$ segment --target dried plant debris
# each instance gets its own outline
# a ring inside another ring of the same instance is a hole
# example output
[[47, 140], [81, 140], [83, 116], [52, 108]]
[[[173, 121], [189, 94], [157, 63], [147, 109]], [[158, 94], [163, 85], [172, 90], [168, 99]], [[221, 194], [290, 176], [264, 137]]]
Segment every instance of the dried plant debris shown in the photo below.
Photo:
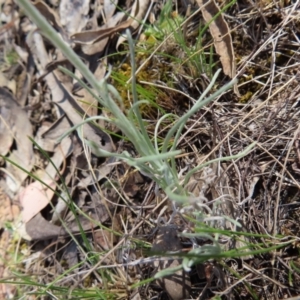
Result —
[[123, 14], [119, 14], [119, 18], [114, 17], [114, 23], [110, 22], [107, 23], [105, 27], [109, 25], [112, 27], [110, 27], [96, 30], [97, 31], [83, 31], [78, 33], [72, 34], [71, 39], [74, 43], [84, 45], [91, 45], [96, 43], [103, 39], [106, 39], [106, 43], [105, 41], [104, 46], [102, 49], [106, 46], [107, 42], [107, 37], [111, 36], [115, 33], [124, 29], [128, 28], [132, 22], [132, 19], [129, 19], [129, 20], [118, 25], [117, 24], [123, 16]]
[[85, 27], [88, 20], [88, 15], [90, 7], [90, 1], [86, 0], [78, 2], [77, 1], [61, 0], [59, 8], [60, 18], [62, 25], [66, 31], [68, 35], [72, 35], [74, 33], [78, 31], [80, 31]]
[[[189, 298], [191, 282], [190, 281], [189, 274], [183, 270], [179, 270], [173, 274], [162, 278], [157, 280], [158, 284], [167, 292], [169, 296], [172, 300], [176, 300]], [[151, 250], [155, 253], [167, 253], [171, 251], [178, 251], [182, 249], [181, 243], [179, 238], [177, 234], [177, 227], [174, 225], [167, 225], [158, 228], [156, 238], [154, 242]], [[164, 261], [159, 261], [154, 263], [156, 272], [164, 270], [168, 268], [173, 268], [179, 266], [181, 262], [179, 259], [167, 259]]]
[[[107, 74], [109, 65], [112, 69], [109, 80], [122, 96], [124, 113], [132, 108], [131, 76], [132, 71], [125, 30], [131, 30], [135, 47], [138, 100], [149, 100], [139, 106], [151, 140], [155, 136], [159, 148], [169, 127], [191, 107], [210, 83], [214, 72], [219, 68], [224, 69], [211, 92], [218, 90], [230, 78], [237, 78], [236, 89], [225, 92], [216, 100], [198, 111], [188, 121], [176, 146], [182, 153], [176, 159], [175, 168], [180, 181], [184, 181], [189, 171], [203, 163], [237, 154], [253, 142], [258, 142], [250, 153], [241, 158], [211, 163], [188, 178], [185, 189], [190, 201], [184, 205], [171, 202], [165, 192], [145, 174], [114, 157], [102, 158], [85, 144], [85, 140], [93, 141], [98, 148], [117, 153], [127, 152], [138, 157], [130, 141], [123, 139], [120, 129], [111, 126], [106, 120], [87, 124], [60, 140], [61, 136], [90, 116], [109, 117], [110, 113], [102, 108], [96, 98], [83, 88], [75, 78], [65, 75], [58, 66], [62, 66], [86, 83], [85, 79], [65, 56], [45, 38], [12, 0], [5, 0], [1, 2], [0, 61], [0, 298], [44, 297], [45, 289], [56, 298], [89, 299], [295, 299], [300, 296], [300, 224], [300, 196], [299, 61], [299, 3], [295, 1], [177, 1], [173, 0], [151, 1], [134, 0], [120, 1], [81, 1], [63, 0], [35, 1], [34, 5], [69, 47], [75, 51], [100, 82]], [[198, 262], [190, 267], [183, 258], [194, 253], [199, 256], [216, 244], [218, 256]], [[35, 284], [17, 285], [21, 280], [12, 274], [22, 274]], [[271, 246], [272, 252], [256, 253]], [[160, 278], [170, 268], [176, 269]]]
[[[150, 2], [149, 0], [135, 0], [131, 10], [131, 13], [129, 17], [128, 15], [128, 20], [134, 20], [130, 23], [130, 27], [133, 33], [134, 32], [140, 27], [140, 26], [143, 21], [143, 19], [145, 16], [149, 6]], [[118, 49], [120, 45], [126, 41], [127, 39], [127, 37], [123, 35], [124, 36], [120, 36], [117, 42], [116, 48]]]
[[[61, 32], [62, 32], [62, 27], [59, 16], [57, 15], [55, 11], [50, 8], [46, 3], [41, 1], [38, 1], [34, 3], [34, 5], [39, 11], [50, 23], [55, 29]], [[62, 6], [64, 5], [63, 3]]]
[[[203, 17], [205, 21], [209, 26], [210, 32], [214, 40], [214, 45], [217, 53], [220, 57], [220, 60], [223, 68], [223, 72], [231, 78], [234, 78], [236, 75], [236, 65], [234, 52], [230, 30], [227, 23], [224, 18], [214, 0], [197, 0], [202, 12]], [[238, 96], [240, 96], [236, 85], [235, 89]]]
[[[25, 224], [22, 228], [22, 235], [24, 239], [31, 240], [44, 240], [62, 237], [67, 236], [71, 233], [72, 234], [79, 234], [81, 230], [87, 231], [92, 229], [94, 227], [91, 223], [86, 217], [82, 216], [77, 216], [75, 219], [73, 213], [69, 213], [69, 219], [67, 218], [67, 223], [62, 226], [58, 226], [53, 224], [45, 219], [39, 212], [38, 214]], [[103, 223], [107, 221], [109, 217], [106, 206], [100, 203], [95, 209], [90, 207], [83, 207], [83, 213], [90, 213], [90, 218], [99, 223]]]
[[[16, 164], [20, 166], [28, 172], [30, 172], [34, 163], [33, 146], [30, 140], [33, 135], [31, 123], [29, 121], [27, 113], [19, 106], [11, 93], [4, 88], [0, 88], [0, 111], [1, 115], [0, 124], [0, 135], [2, 147], [1, 154], [5, 156], [12, 145], [12, 141], [14, 140], [16, 144], [16, 149], [12, 150], [8, 158]], [[6, 183], [9, 190], [14, 193], [18, 190], [28, 174], [16, 166], [8, 162], [7, 165], [7, 178]], [[18, 118], [14, 117], [18, 115]]]

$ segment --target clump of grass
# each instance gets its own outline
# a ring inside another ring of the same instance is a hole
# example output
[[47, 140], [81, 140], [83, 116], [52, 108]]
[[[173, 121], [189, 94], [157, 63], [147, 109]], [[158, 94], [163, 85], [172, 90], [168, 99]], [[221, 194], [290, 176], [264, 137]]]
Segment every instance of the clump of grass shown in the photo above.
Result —
[[[122, 131], [126, 139], [132, 143], [139, 157], [132, 157], [128, 152], [119, 153], [110, 153], [98, 148], [92, 141], [82, 140], [100, 156], [107, 157], [113, 156], [140, 170], [142, 174], [151, 178], [156, 184], [170, 199], [179, 205], [190, 205], [190, 198], [186, 188], [189, 179], [192, 175], [211, 163], [237, 159], [247, 154], [252, 149], [253, 144], [249, 145], [245, 150], [236, 155], [228, 157], [222, 157], [198, 166], [187, 173], [185, 180], [181, 184], [176, 165], [176, 155], [180, 154], [177, 145], [179, 139], [187, 122], [193, 114], [216, 98], [232, 86], [233, 82], [228, 83], [217, 91], [211, 94], [211, 91], [215, 84], [220, 71], [215, 72], [212, 76], [211, 82], [191, 108], [180, 117], [173, 114], [164, 114], [157, 122], [153, 135], [149, 135], [147, 131], [145, 121], [142, 117], [140, 107], [145, 104], [150, 104], [146, 94], [144, 94], [145, 99], [140, 99], [136, 82], [135, 71], [135, 45], [127, 31], [129, 42], [132, 66], [131, 72], [132, 76], [132, 105], [122, 109], [123, 100], [115, 87], [107, 82], [108, 76], [99, 82], [70, 47], [65, 44], [55, 32], [30, 4], [24, 0], [17, 0], [20, 5], [38, 26], [46, 37], [53, 42], [84, 76], [89, 83], [97, 92], [95, 96], [101, 105], [112, 114], [110, 118], [92, 117], [75, 126], [72, 130], [78, 129], [80, 136], [80, 126], [86, 122], [92, 122], [98, 119], [102, 119], [115, 125]], [[245, 255], [249, 255], [249, 251], [241, 252], [239, 248], [234, 251], [223, 251], [218, 241], [218, 236], [227, 234], [231, 237], [236, 233], [218, 230], [214, 231], [193, 219], [196, 227], [195, 232], [196, 237], [203, 235], [203, 229], [207, 229], [206, 235], [212, 243], [198, 249], [194, 249], [185, 255], [181, 267], [188, 270], [195, 264], [213, 258], [219, 259], [229, 257], [239, 257]], [[161, 125], [166, 118], [172, 118], [174, 121], [163, 142], [158, 136], [158, 132]], [[258, 249], [251, 245], [253, 249], [252, 254], [261, 253], [277, 249], [268, 244], [267, 248], [263, 245], [257, 245]], [[164, 271], [156, 275], [156, 278], [165, 275], [171, 271]], [[174, 32], [176, 23], [169, 24]], [[87, 85], [81, 82], [85, 88], [89, 89]], [[54, 283], [51, 288], [55, 287]], [[64, 70], [68, 74], [73, 75]]]
[[[157, 132], [160, 125], [163, 120], [171, 115], [167, 114], [162, 116], [157, 122], [153, 140], [147, 134], [144, 121], [141, 116], [139, 108], [143, 103], [147, 103], [147, 100], [138, 100], [137, 87], [135, 79], [135, 71], [134, 44], [131, 38], [129, 31], [127, 31], [130, 49], [132, 66], [132, 90], [133, 102], [132, 107], [124, 112], [120, 108], [118, 103], [122, 103], [122, 99], [116, 89], [111, 85], [107, 83], [108, 76], [99, 82], [72, 49], [62, 41], [55, 31], [29, 2], [22, 0], [18, 0], [19, 4], [30, 18], [34, 21], [41, 30], [42, 34], [46, 36], [73, 64], [83, 75], [89, 83], [98, 93], [96, 97], [100, 104], [112, 114], [112, 118], [94, 117], [87, 119], [81, 124], [76, 125], [72, 130], [76, 129], [86, 122], [90, 122], [99, 119], [103, 119], [117, 126], [134, 146], [139, 156], [136, 158], [131, 156], [126, 151], [121, 154], [107, 152], [99, 148], [91, 141], [83, 141], [100, 156], [113, 156], [125, 161], [130, 165], [136, 168], [154, 180], [173, 200], [177, 201], [179, 195], [183, 200], [184, 191], [184, 187], [180, 185], [176, 168], [175, 157], [181, 152], [176, 149], [177, 142], [187, 121], [193, 114], [216, 98], [232, 86], [233, 82], [230, 82], [222, 87], [217, 91], [210, 95], [210, 91], [214, 86], [220, 71], [216, 72], [207, 88], [193, 106], [181, 117], [173, 116], [177, 119], [167, 134], [161, 147], [158, 147], [157, 136]], [[213, 162], [217, 161], [235, 159], [240, 157], [249, 152], [253, 145], [250, 145], [246, 150], [233, 157], [227, 157], [214, 160]], [[200, 166], [189, 172], [187, 178], [200, 169], [211, 162]], [[85, 84], [81, 82], [84, 87], [90, 90]], [[70, 133], [68, 131], [64, 136]]]

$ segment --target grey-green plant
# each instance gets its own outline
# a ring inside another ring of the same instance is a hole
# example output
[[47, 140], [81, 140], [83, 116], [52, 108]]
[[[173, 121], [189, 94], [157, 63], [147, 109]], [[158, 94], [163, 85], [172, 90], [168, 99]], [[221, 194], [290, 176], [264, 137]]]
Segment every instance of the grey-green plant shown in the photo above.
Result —
[[[127, 163], [137, 169], [143, 174], [154, 180], [158, 187], [166, 193], [171, 200], [178, 204], [182, 205], [189, 204], [189, 195], [185, 188], [189, 178], [195, 172], [214, 162], [218, 162], [228, 160], [238, 159], [249, 153], [254, 146], [254, 143], [250, 145], [243, 151], [236, 155], [228, 157], [222, 157], [198, 166], [187, 173], [186, 179], [182, 184], [178, 175], [175, 156], [181, 153], [177, 148], [179, 139], [189, 119], [200, 109], [214, 100], [231, 87], [235, 82], [231, 81], [210, 95], [211, 89], [216, 87], [216, 81], [220, 71], [219, 69], [213, 76], [210, 83], [190, 109], [180, 117], [172, 114], [164, 114], [157, 122], [153, 138], [147, 133], [145, 122], [142, 117], [139, 108], [141, 104], [148, 103], [147, 99], [138, 99], [135, 77], [134, 41], [132, 40], [129, 30], [127, 33], [129, 43], [132, 67], [132, 91], [133, 103], [131, 108], [124, 112], [120, 107], [122, 104], [122, 100], [117, 90], [110, 84], [107, 81], [109, 74], [99, 82], [70, 46], [66, 44], [45, 19], [28, 0], [15, 0], [19, 5], [37, 26], [43, 35], [57, 47], [80, 72], [94, 90], [95, 92], [86, 84], [77, 78], [79, 82], [98, 100], [101, 106], [111, 113], [112, 117], [107, 117], [99, 116], [87, 118], [80, 124], [76, 124], [70, 131], [66, 132], [62, 139], [73, 130], [77, 130], [79, 135], [84, 143], [93, 149], [93, 152], [103, 157], [114, 157]], [[93, 122], [100, 119], [112, 123], [120, 129], [126, 138], [133, 144], [138, 156], [134, 157], [125, 151], [121, 153], [111, 153], [99, 148], [96, 144], [83, 138], [81, 132], [82, 125], [87, 122]], [[216, 239], [212, 238], [212, 245], [206, 246], [199, 250], [193, 250], [184, 260], [182, 266], [187, 269], [191, 267], [195, 262], [195, 257], [200, 256], [206, 259], [210, 257], [222, 257], [222, 250]], [[159, 128], [163, 121], [171, 115], [175, 120], [172, 126], [167, 133], [161, 146], [158, 142], [159, 139], [158, 134]], [[61, 68], [64, 71], [75, 78], [76, 77], [65, 69]]]
[[[160, 151], [157, 142], [157, 134], [159, 126], [163, 120], [172, 114], [167, 114], [163, 116], [158, 120], [153, 141], [149, 137], [139, 109], [140, 104], [147, 103], [147, 100], [139, 100], [136, 92], [135, 71], [134, 46], [129, 30], [127, 33], [129, 42], [133, 76], [132, 85], [133, 104], [130, 110], [125, 114], [117, 103], [122, 103], [122, 99], [116, 89], [111, 85], [107, 83], [107, 76], [99, 82], [74, 51], [59, 36], [56, 32], [45, 19], [30, 2], [23, 0], [17, 0], [18, 4], [24, 9], [26, 13], [40, 29], [42, 34], [52, 42], [69, 60], [81, 73], [98, 94], [92, 93], [103, 107], [112, 114], [113, 118], [108, 118], [100, 116], [88, 118], [81, 123], [72, 128], [71, 131], [78, 128], [84, 123], [102, 119], [113, 124], [119, 128], [130, 142], [131, 141], [140, 157], [132, 157], [129, 153], [125, 151], [121, 154], [111, 153], [98, 148], [93, 150], [100, 156], [113, 156], [125, 161], [132, 166], [138, 169], [144, 174], [150, 177], [164, 190], [171, 186], [175, 188], [174, 195], [184, 192], [180, 185], [175, 162], [175, 156], [180, 154], [180, 150], [176, 150], [177, 142], [189, 118], [200, 109], [215, 99], [232, 86], [234, 82], [231, 81], [209, 96], [209, 92], [215, 84], [220, 71], [216, 72], [207, 88], [202, 94], [196, 103], [181, 117], [174, 116], [177, 120], [167, 134]], [[240, 158], [249, 152], [254, 145], [252, 143], [246, 150], [235, 156], [222, 158], [213, 161], [220, 161]], [[90, 141], [83, 141], [89, 146], [93, 148], [98, 147]], [[194, 171], [201, 169], [203, 166], [199, 166]], [[69, 134], [71, 132], [67, 132], [64, 136]], [[87, 85], [83, 85], [90, 90]], [[171, 148], [168, 147], [172, 144]]]

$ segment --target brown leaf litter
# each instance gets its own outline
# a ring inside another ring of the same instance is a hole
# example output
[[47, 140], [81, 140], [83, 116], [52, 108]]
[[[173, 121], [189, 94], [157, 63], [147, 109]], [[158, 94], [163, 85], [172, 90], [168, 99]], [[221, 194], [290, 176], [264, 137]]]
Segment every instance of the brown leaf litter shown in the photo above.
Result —
[[[228, 75], [230, 78], [234, 78], [236, 75], [236, 64], [234, 52], [230, 30], [227, 23], [214, 0], [197, 0], [202, 12], [203, 17], [205, 21], [209, 26], [210, 32], [214, 40], [214, 45], [217, 53], [220, 57], [220, 59], [223, 69], [224, 74]], [[238, 90], [235, 84], [235, 91], [238, 97], [240, 97]]]
[[[176, 168], [183, 183], [188, 170], [208, 160], [234, 155], [253, 142], [258, 142], [252, 152], [240, 159], [213, 163], [191, 176], [185, 186], [191, 199], [185, 207], [176, 207], [158, 186], [144, 174], [113, 157], [108, 159], [96, 157], [83, 141], [90, 140], [107, 151], [137, 155], [130, 142], [122, 139], [120, 130], [102, 122], [84, 124], [82, 134], [74, 132], [59, 142], [61, 135], [90, 116], [106, 115], [95, 98], [79, 86], [75, 79], [65, 75], [57, 66], [61, 65], [84, 81], [81, 74], [72, 65], [39, 31], [11, 0], [2, 1], [0, 37], [0, 149], [2, 154], [0, 177], [0, 277], [10, 278], [17, 283], [19, 279], [11, 275], [14, 270], [25, 275], [34, 274], [33, 280], [57, 297], [55, 288], [68, 291], [70, 297], [78, 291], [100, 290], [106, 298], [131, 299], [210, 299], [214, 297], [225, 299], [286, 299], [300, 295], [299, 229], [299, 190], [300, 186], [299, 113], [299, 11], [297, 2], [290, 1], [236, 2], [224, 10], [229, 1], [173, 1], [169, 12], [162, 9], [166, 1], [54, 1], [36, 1], [35, 6], [69, 46], [73, 48], [99, 80], [103, 79], [111, 63], [113, 71], [110, 80], [120, 92], [126, 105], [130, 108], [131, 95], [129, 83], [131, 69], [124, 31], [129, 27], [136, 41], [137, 82], [140, 92], [146, 85], [155, 86], [153, 99], [164, 109], [149, 113], [141, 107], [150, 135], [162, 114], [171, 112], [181, 116], [201, 94], [211, 80], [208, 72], [199, 73], [190, 53], [179, 45], [172, 33], [161, 40], [146, 30], [157, 25], [162, 13], [173, 21], [179, 16], [191, 16], [187, 23], [176, 27], [177, 33], [181, 31], [190, 50], [197, 45], [199, 32], [205, 23], [209, 29], [201, 38], [201, 52], [192, 53], [203, 64], [212, 59], [216, 65], [212, 67], [213, 72], [220, 66], [228, 77], [220, 76], [213, 89], [218, 89], [230, 78], [238, 77], [237, 86], [241, 95], [229, 91], [195, 114], [188, 122], [177, 146], [183, 152], [176, 160]], [[180, 266], [183, 261], [181, 255], [212, 244], [212, 240], [198, 232], [210, 226], [223, 230], [223, 234], [212, 234], [224, 250], [246, 250], [243, 257], [207, 261], [195, 264], [189, 272], [181, 268], [171, 275], [151, 282], [133, 286], [167, 268]], [[20, 296], [14, 285], [0, 283], [0, 297]], [[257, 255], [247, 253], [258, 245], [262, 247], [280, 245], [281, 249]], [[22, 285], [22, 294], [34, 296], [42, 290]], [[163, 140], [172, 120], [159, 127], [159, 139]], [[11, 159], [32, 173], [33, 177], [15, 167], [4, 159]], [[13, 259], [15, 251], [23, 255], [17, 265]], [[123, 84], [118, 84], [118, 74], [123, 76]], [[20, 224], [19, 204], [24, 218]], [[227, 236], [225, 231], [232, 230], [236, 235]], [[256, 234], [242, 237], [241, 232]], [[139, 31], [147, 33], [139, 39]], [[197, 237], [188, 236], [198, 230]], [[34, 138], [34, 146], [27, 136]], [[146, 97], [141, 92], [140, 101]], [[117, 54], [115, 48], [124, 51]], [[40, 181], [48, 184], [40, 187]]]
[[[159, 279], [157, 281], [160, 286], [167, 292], [171, 299], [177, 300], [182, 299], [189, 298], [190, 291], [191, 287], [190, 277], [188, 273], [183, 270], [179, 270], [173, 274]], [[182, 250], [182, 246], [179, 238], [177, 234], [177, 227], [173, 225], [166, 225], [158, 228], [158, 231], [151, 250], [155, 253], [163, 253], [173, 251], [178, 251]], [[181, 261], [178, 259], [169, 260], [154, 262], [154, 265], [156, 269], [155, 271], [160, 271], [164, 270], [168, 268], [173, 268], [180, 265]]]

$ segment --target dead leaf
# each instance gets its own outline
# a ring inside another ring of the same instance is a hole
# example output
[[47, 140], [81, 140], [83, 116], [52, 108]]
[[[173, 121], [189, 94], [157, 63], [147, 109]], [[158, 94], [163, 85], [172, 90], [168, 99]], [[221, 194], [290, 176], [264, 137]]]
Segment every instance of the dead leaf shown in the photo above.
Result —
[[[191, 283], [189, 274], [183, 270], [179, 270], [173, 274], [156, 280], [163, 290], [164, 289], [172, 300], [180, 300], [184, 299], [189, 298]], [[173, 225], [167, 225], [159, 228], [156, 238], [154, 242], [151, 250], [158, 253], [181, 250], [182, 248], [180, 240], [177, 234], [177, 226]], [[172, 260], [164, 260], [156, 261], [154, 264], [158, 271], [163, 270], [167, 268], [172, 268], [180, 265], [180, 262], [177, 258]]]
[[44, 1], [39, 1], [35, 3], [34, 4], [34, 5], [39, 11], [47, 20], [55, 29], [61, 32], [62, 31], [62, 27], [59, 20], [58, 16], [55, 11], [50, 8]]
[[[81, 45], [81, 51], [87, 55], [93, 55], [97, 53], [101, 53], [105, 48], [110, 38], [110, 36], [106, 36], [108, 37], [102, 38], [98, 41], [90, 45]], [[110, 19], [108, 21], [103, 27], [104, 28], [114, 28], [124, 17], [125, 13], [124, 12], [120, 12], [116, 14]]]
[[79, 33], [76, 33], [71, 36], [72, 41], [77, 44], [81, 44], [90, 45], [114, 34], [129, 27], [133, 21], [134, 20], [130, 19], [126, 21], [121, 23], [120, 24], [113, 27], [106, 28], [102, 28], [98, 30], [94, 31], [83, 31]]
[[[8, 143], [11, 143], [11, 138], [6, 139], [4, 135], [11, 135], [15, 140], [17, 149], [13, 150], [9, 156], [9, 159], [29, 172], [31, 171], [34, 163], [34, 158], [33, 147], [29, 137], [32, 137], [32, 128], [26, 112], [19, 106], [12, 94], [5, 89], [0, 87], [0, 122], [1, 134], [0, 138], [4, 138], [6, 144], [1, 151], [4, 153], [7, 149]], [[19, 168], [7, 162], [7, 178], [6, 182], [9, 189], [15, 193], [19, 188], [21, 184], [27, 176], [27, 174]]]
[[48, 205], [52, 198], [53, 197], [56, 184], [52, 181], [48, 180], [44, 182], [54, 190], [49, 189], [49, 188], [38, 181], [32, 183], [25, 188], [19, 195], [19, 200], [22, 207], [23, 208], [22, 213], [22, 219], [25, 224], [29, 221], [44, 208]]
[[[132, 7], [130, 17], [129, 15], [128, 20], [133, 20], [131, 26], [130, 25], [131, 31], [133, 34], [140, 25], [147, 11], [149, 6], [150, 0], [135, 0], [135, 1]], [[122, 35], [119, 38], [116, 45], [116, 49], [118, 49], [121, 44], [125, 41], [127, 40], [127, 36]]]
[[123, 30], [129, 27], [133, 20], [129, 20], [117, 25], [125, 16], [124, 12], [120, 12], [115, 15], [105, 24], [99, 29], [95, 31], [86, 31], [84, 35], [83, 32], [77, 33], [72, 36], [75, 43], [81, 44], [81, 48], [83, 53], [87, 55], [93, 55], [97, 53], [101, 53], [106, 46], [109, 40], [114, 34]]
[[[64, 111], [71, 122], [75, 125], [80, 123], [84, 120], [82, 116], [88, 117], [76, 101], [64, 86], [57, 78], [54, 73], [46, 75], [45, 79], [51, 91], [53, 101]], [[90, 141], [94, 142], [99, 149], [103, 149], [107, 151], [112, 152], [114, 147], [111, 137], [97, 126], [92, 123], [87, 123], [82, 126], [83, 137]], [[33, 45], [32, 43], [29, 45], [36, 56], [40, 62], [43, 68], [45, 69], [48, 63], [48, 55], [46, 52], [41, 35], [36, 32], [33, 35]], [[92, 152], [95, 151], [91, 148]]]
[[118, 0], [113, 0], [115, 1], [109, 0], [104, 0], [103, 7], [106, 20], [109, 20], [113, 15], [115, 11], [118, 4]]
[[[73, 149], [71, 139], [68, 137], [62, 140], [60, 144], [57, 145], [56, 146], [57, 137], [61, 134], [61, 130], [67, 130], [71, 125], [65, 117], [58, 120], [53, 127], [52, 130], [47, 131], [48, 138], [52, 141], [53, 146], [55, 145], [55, 148], [51, 150], [55, 152], [54, 153], [51, 158], [51, 163], [47, 165], [46, 169], [41, 172], [40, 179], [44, 182], [54, 182], [57, 174], [57, 170], [60, 169], [61, 165], [66, 162], [67, 157], [72, 153]], [[52, 220], [53, 224], [58, 220], [62, 213], [67, 207], [67, 201], [65, 201], [62, 192], [60, 198], [59, 198], [54, 210]], [[65, 184], [68, 184], [67, 178], [64, 178]], [[21, 213], [26, 215], [26, 210]], [[29, 211], [32, 210], [29, 206], [28, 208]], [[47, 144], [44, 141], [43, 145]], [[66, 167], [64, 165], [63, 169]]]
[[[80, 233], [80, 227], [85, 231], [89, 230], [94, 229], [95, 225], [93, 225], [89, 219], [82, 215], [77, 216], [77, 221], [75, 217], [71, 211], [66, 218], [66, 224], [68, 231], [67, 231], [64, 226], [59, 226], [55, 225], [48, 221], [39, 213], [26, 223], [22, 223], [22, 225], [18, 229], [19, 234], [26, 240], [43, 240], [48, 239], [57, 238], [61, 236], [69, 236], [68, 230], [73, 234]], [[106, 207], [103, 203], [99, 203], [96, 207], [83, 207], [83, 211], [88, 214], [91, 219], [95, 220], [100, 223], [106, 222], [109, 218], [109, 214]], [[79, 228], [78, 222], [81, 224]], [[112, 209], [111, 207], [108, 209]]]
[[60, 236], [66, 235], [66, 232], [64, 228], [53, 224], [44, 219], [40, 213], [37, 214], [37, 215], [32, 218], [29, 222], [25, 223], [23, 228], [24, 232], [19, 232], [22, 237], [23, 238], [27, 240], [42, 240], [46, 239], [57, 238]]
[[[235, 58], [231, 35], [230, 30], [227, 23], [220, 12], [220, 10], [214, 0], [196, 0], [201, 9], [203, 17], [206, 23], [209, 23], [210, 32], [214, 40], [214, 45], [217, 53], [220, 57], [220, 60], [223, 68], [223, 72], [231, 78], [234, 78], [236, 75], [236, 67]], [[235, 93], [239, 96], [237, 86], [235, 86]], [[217, 18], [213, 19], [217, 14], [219, 14]]]

